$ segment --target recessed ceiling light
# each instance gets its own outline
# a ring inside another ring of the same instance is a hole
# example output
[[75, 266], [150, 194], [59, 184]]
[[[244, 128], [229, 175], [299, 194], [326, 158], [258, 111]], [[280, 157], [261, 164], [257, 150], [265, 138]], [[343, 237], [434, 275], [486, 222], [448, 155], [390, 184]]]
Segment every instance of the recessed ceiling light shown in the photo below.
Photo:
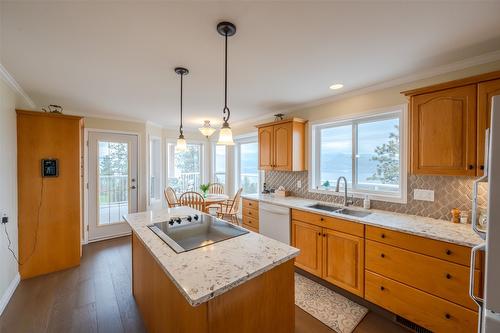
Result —
[[335, 90], [343, 88], [343, 84], [337, 83], [335, 84], [334, 84], [329, 87], [331, 90]]

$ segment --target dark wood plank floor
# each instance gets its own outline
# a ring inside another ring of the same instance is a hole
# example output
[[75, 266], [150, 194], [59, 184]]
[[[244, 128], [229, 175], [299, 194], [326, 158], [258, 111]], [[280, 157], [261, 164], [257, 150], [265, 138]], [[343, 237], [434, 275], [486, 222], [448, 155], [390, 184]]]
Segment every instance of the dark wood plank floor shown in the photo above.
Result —
[[[77, 332], [87, 333], [94, 332], [112, 333], [117, 332], [127, 332], [140, 333], [146, 331], [131, 293], [131, 250], [129, 237], [126, 237], [85, 245], [80, 267], [23, 281], [19, 285], [9, 304], [0, 318], [0, 333]], [[375, 313], [369, 313], [356, 329], [355, 333], [398, 333], [407, 331]], [[296, 306], [296, 333], [330, 333], [335, 332]]]

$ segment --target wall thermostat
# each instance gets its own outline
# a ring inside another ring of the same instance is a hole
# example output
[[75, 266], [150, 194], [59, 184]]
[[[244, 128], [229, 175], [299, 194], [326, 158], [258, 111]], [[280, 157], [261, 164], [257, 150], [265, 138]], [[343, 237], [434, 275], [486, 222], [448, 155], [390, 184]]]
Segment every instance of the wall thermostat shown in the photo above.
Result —
[[58, 177], [59, 174], [58, 161], [57, 159], [42, 159], [41, 164], [42, 173], [42, 177]]

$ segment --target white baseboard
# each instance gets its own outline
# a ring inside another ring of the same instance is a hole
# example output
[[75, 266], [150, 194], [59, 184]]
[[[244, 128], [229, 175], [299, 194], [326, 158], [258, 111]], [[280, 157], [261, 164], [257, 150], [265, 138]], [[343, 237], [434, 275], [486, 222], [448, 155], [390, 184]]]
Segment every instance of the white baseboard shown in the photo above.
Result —
[[17, 273], [0, 299], [0, 315], [1, 315], [6, 307], [20, 282], [20, 275], [21, 274]]
[[88, 240], [87, 243], [88, 244], [95, 242], [103, 241], [126, 236], [129, 236], [133, 233], [130, 231], [128, 231], [124, 233], [114, 234], [116, 235], [102, 237], [91, 239]]

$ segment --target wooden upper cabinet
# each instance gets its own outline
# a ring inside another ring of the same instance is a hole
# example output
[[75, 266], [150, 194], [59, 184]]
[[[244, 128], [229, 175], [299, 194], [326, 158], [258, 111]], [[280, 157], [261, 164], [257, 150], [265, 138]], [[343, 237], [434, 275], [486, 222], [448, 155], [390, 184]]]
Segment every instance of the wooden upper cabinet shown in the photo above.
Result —
[[257, 126], [259, 130], [258, 141], [259, 139], [259, 170], [265, 170], [296, 171], [302, 171], [306, 170], [305, 161], [305, 121], [296, 118], [276, 122], [264, 124]]
[[273, 138], [274, 137], [273, 126], [260, 127], [258, 132], [259, 152], [259, 169], [264, 170], [271, 170], [273, 167], [273, 155], [274, 151]]
[[477, 175], [482, 176], [483, 174], [485, 158], [485, 131], [489, 128], [490, 124], [492, 97], [496, 95], [500, 95], [500, 79], [478, 83], [477, 94], [477, 102], [478, 106], [477, 121], [477, 164], [478, 166]]
[[322, 270], [322, 257], [323, 253], [322, 248], [323, 244], [322, 241], [322, 228], [314, 225], [298, 221], [292, 220], [292, 246], [300, 249], [300, 253], [295, 260], [295, 265], [300, 268], [321, 278]]
[[323, 278], [332, 283], [359, 296], [364, 297], [364, 238], [359, 237], [324, 228], [323, 231], [324, 235], [323, 240]]
[[411, 150], [411, 170], [413, 174], [428, 174], [467, 175], [472, 176], [476, 175], [476, 85], [475, 84], [412, 96], [410, 100], [411, 106], [410, 110]]

